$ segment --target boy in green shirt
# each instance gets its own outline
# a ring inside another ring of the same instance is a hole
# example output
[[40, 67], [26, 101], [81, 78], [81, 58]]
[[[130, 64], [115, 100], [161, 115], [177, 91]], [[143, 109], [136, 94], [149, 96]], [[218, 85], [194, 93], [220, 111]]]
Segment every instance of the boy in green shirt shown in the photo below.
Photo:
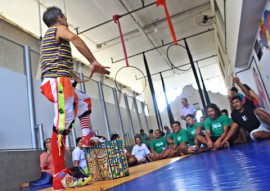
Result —
[[158, 160], [166, 158], [170, 155], [170, 151], [171, 151], [168, 147], [165, 137], [161, 137], [161, 131], [158, 129], [154, 131], [155, 138], [153, 138], [150, 144], [150, 148], [152, 153], [153, 153], [153, 157], [152, 155], [151, 158], [153, 160]]
[[149, 138], [147, 134], [145, 134], [143, 129], [141, 129], [140, 132], [140, 137], [142, 141], [142, 143], [147, 144], [145, 145], [149, 145]]
[[196, 150], [198, 150], [200, 148], [200, 144], [197, 140], [197, 138], [196, 140], [197, 135], [201, 135], [202, 127], [203, 129], [203, 124], [201, 122], [197, 122], [194, 120], [194, 116], [189, 114], [185, 118], [187, 125], [187, 132], [189, 136], [189, 145], [191, 146], [195, 146]]
[[173, 133], [174, 145], [172, 151], [171, 156], [178, 156], [182, 154], [184, 154], [195, 153], [196, 149], [193, 147], [189, 147], [188, 142], [189, 144], [189, 138], [186, 130], [182, 129], [179, 121], [174, 121], [172, 125]]

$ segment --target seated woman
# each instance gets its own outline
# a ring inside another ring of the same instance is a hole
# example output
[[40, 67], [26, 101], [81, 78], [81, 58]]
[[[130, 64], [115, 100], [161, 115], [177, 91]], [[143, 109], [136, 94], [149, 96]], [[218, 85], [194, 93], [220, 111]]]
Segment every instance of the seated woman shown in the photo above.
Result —
[[[130, 153], [124, 148], [124, 152], [125, 152], [127, 158], [128, 164], [129, 167], [133, 166], [138, 165], [138, 161], [136, 157]], [[111, 137], [110, 141], [117, 140], [121, 140], [120, 136], [117, 134], [113, 134]]]
[[215, 150], [219, 149], [223, 147], [228, 147], [228, 144], [222, 144], [223, 139], [225, 138], [231, 125], [231, 123], [228, 118], [228, 116], [221, 114], [220, 110], [215, 104], [211, 104], [207, 106], [207, 113], [208, 117], [205, 121], [206, 137], [205, 137], [201, 135], [197, 135], [197, 139], [200, 143], [205, 144], [207, 145], [209, 149]]
[[154, 154], [150, 156], [153, 161], [167, 158], [168, 157], [169, 157], [171, 151], [168, 147], [168, 145], [165, 137], [161, 137], [161, 132], [158, 128], [154, 133], [155, 137], [151, 142], [150, 144], [151, 152]]
[[20, 188], [25, 188], [30, 187], [30, 188], [38, 186], [40, 186], [48, 184], [52, 184], [53, 177], [54, 171], [52, 158], [51, 153], [51, 138], [47, 138], [46, 140], [45, 138], [44, 145], [45, 150], [40, 156], [40, 162], [41, 174], [40, 179], [26, 183], [22, 183], [20, 186]]

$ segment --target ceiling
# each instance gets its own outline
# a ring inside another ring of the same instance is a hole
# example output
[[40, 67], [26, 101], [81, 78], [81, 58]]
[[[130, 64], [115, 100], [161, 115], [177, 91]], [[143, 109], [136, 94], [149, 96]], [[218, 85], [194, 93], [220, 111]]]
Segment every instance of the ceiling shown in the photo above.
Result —
[[[166, 44], [171, 43], [172, 39], [166, 19], [163, 7], [156, 7], [155, 0], [72, 0], [40, 0], [40, 15], [38, 0], [0, 0], [0, 14], [15, 23], [34, 34], [39, 36], [43, 35], [47, 28], [44, 24], [40, 24], [40, 17], [46, 8], [54, 5], [60, 7], [67, 16], [70, 28], [74, 32], [78, 31], [81, 38], [85, 41], [96, 57], [103, 65], [110, 66], [110, 78], [115, 79], [115, 75], [118, 70], [125, 65], [125, 61], [117, 61], [124, 58], [117, 25], [112, 21], [102, 24], [107, 21], [111, 20], [114, 14], [122, 15], [126, 13], [143, 7], [143, 1], [145, 7], [142, 9], [122, 17], [120, 20], [125, 41], [126, 48], [128, 56], [140, 54], [129, 59], [130, 66], [138, 67], [146, 75], [143, 59], [141, 52]], [[178, 90], [180, 93], [185, 85], [195, 84], [195, 79], [189, 64], [189, 60], [185, 48], [178, 46], [172, 46], [169, 50], [168, 54], [171, 61], [175, 66], [185, 65], [179, 69], [189, 69], [188, 71], [170, 70], [172, 67], [169, 63], [166, 54], [168, 46], [165, 46], [145, 53], [147, 59], [151, 74], [159, 73], [165, 70], [169, 70], [162, 73], [165, 81], [166, 88], [168, 92]], [[181, 39], [207, 30], [214, 27], [212, 25], [214, 18], [212, 18], [204, 25], [201, 21], [203, 15], [207, 15], [211, 16], [211, 7], [210, 0], [191, 1], [189, 0], [167, 0], [167, 6], [171, 16], [177, 39]], [[216, 54], [214, 35], [214, 31], [211, 31], [186, 39], [193, 57], [194, 61], [206, 58]], [[216, 57], [213, 57], [199, 62], [202, 74], [205, 80], [208, 90], [221, 93], [226, 94], [226, 90]], [[141, 77], [139, 73], [130, 69], [126, 69], [118, 74], [116, 80], [138, 92], [142, 90], [143, 81], [135, 79]], [[159, 75], [152, 75], [155, 88], [158, 93], [163, 91]], [[87, 61], [73, 47], [73, 55], [87, 65]], [[82, 32], [88, 28], [93, 28], [86, 32]], [[212, 85], [216, 82], [223, 85]], [[182, 40], [179, 44], [184, 45]], [[138, 26], [141, 26], [140, 31]]]

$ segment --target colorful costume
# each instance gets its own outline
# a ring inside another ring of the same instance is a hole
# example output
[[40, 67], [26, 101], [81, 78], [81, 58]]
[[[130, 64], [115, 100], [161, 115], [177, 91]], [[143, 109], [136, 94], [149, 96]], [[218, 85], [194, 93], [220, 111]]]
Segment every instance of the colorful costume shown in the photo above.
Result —
[[66, 136], [74, 125], [75, 118], [78, 116], [80, 120], [80, 124], [82, 129], [82, 133], [83, 145], [90, 146], [90, 139], [92, 135], [90, 124], [91, 100], [87, 95], [75, 89], [72, 85], [73, 79], [72, 81], [73, 62], [71, 53], [71, 49], [69, 41], [62, 39], [57, 43], [56, 36], [57, 26], [53, 26], [48, 29], [43, 38], [41, 44], [41, 56], [40, 60], [42, 76], [42, 83], [41, 88], [42, 92], [48, 100], [54, 103], [55, 116], [51, 143], [55, 174], [63, 170], [65, 167], [64, 161], [65, 151], [64, 145]]

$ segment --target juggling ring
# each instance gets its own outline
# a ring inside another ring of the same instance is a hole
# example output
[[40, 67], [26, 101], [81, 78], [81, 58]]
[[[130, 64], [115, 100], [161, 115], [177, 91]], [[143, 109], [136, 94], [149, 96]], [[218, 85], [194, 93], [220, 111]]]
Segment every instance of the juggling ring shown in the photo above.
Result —
[[138, 94], [142, 94], [144, 91], [146, 87], [146, 77], [140, 69], [134, 66], [129, 66], [126, 50], [123, 37], [120, 23], [119, 19], [123, 16], [119, 15], [115, 15], [114, 14], [113, 19], [116, 24], [118, 24], [119, 34], [120, 32], [120, 37], [122, 45], [124, 55], [126, 63], [126, 66], [125, 66], [121, 68], [116, 72], [115, 79], [115, 85], [117, 89], [117, 90], [121, 92], [121, 90], [118, 86], [117, 81], [117, 76], [120, 71], [126, 68], [133, 68], [137, 70], [142, 74], [145, 81], [145, 85], [142, 92]]
[[136, 93], [141, 94], [145, 91], [147, 85], [146, 81], [146, 77], [142, 71], [138, 68], [134, 66], [123, 66], [123, 67], [119, 69], [116, 73], [115, 78], [115, 85], [117, 89], [117, 90], [121, 92], [121, 89], [120, 89], [116, 79], [118, 74], [119, 74], [119, 72], [124, 70], [125, 69], [133, 68], [137, 70], [141, 73], [143, 77], [141, 78], [144, 78], [145, 83], [143, 84], [145, 84], [143, 88], [142, 92], [137, 93], [139, 92]]

